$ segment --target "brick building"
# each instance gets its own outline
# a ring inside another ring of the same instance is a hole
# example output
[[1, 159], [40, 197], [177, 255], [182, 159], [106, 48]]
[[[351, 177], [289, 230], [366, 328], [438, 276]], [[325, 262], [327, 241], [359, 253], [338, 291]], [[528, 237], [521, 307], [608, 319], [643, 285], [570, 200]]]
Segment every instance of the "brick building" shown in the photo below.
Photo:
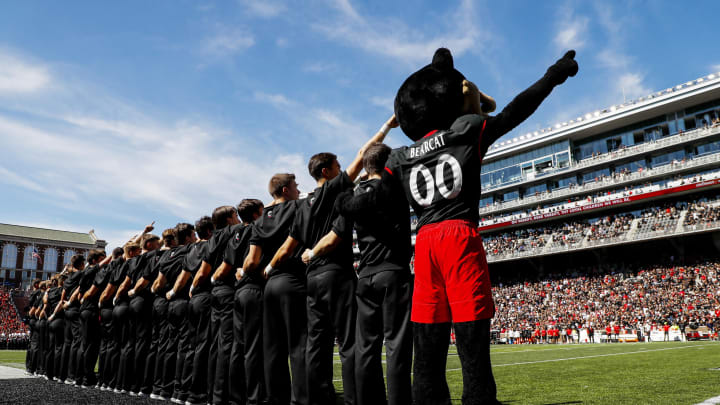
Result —
[[2, 251], [2, 259], [0, 263], [0, 283], [13, 286], [27, 287], [32, 279], [37, 278], [45, 280], [62, 269], [74, 254], [82, 254], [86, 256], [91, 248], [104, 248], [106, 244], [105, 240], [98, 239], [93, 230], [83, 233], [6, 224], [0, 224], [0, 247]]

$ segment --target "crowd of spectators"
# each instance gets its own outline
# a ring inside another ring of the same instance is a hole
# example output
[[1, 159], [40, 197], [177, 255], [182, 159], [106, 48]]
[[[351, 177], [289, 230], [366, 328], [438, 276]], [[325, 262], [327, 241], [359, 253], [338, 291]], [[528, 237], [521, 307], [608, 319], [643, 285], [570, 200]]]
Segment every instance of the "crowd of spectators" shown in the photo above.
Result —
[[622, 265], [576, 269], [563, 273], [551, 274], [536, 280], [513, 280], [496, 283], [493, 292], [496, 308], [496, 314], [492, 321], [493, 329], [503, 332], [521, 342], [535, 342], [544, 338], [568, 339], [567, 330], [572, 329], [577, 339], [581, 331], [628, 330], [639, 331], [662, 330], [673, 325], [684, 331], [686, 327], [706, 326], [714, 333], [720, 325], [720, 261], [713, 260], [691, 266], [649, 265], [638, 268]]
[[697, 225], [706, 225], [720, 220], [720, 206], [716, 205], [716, 202], [710, 202], [705, 201], [701, 202], [694, 202], [690, 204], [684, 222], [684, 226], [691, 229], [697, 229]]
[[27, 325], [23, 323], [20, 314], [13, 301], [12, 296], [12, 291], [4, 288], [0, 288], [0, 349], [11, 348], [20, 348], [24, 342], [26, 342], [29, 331]]

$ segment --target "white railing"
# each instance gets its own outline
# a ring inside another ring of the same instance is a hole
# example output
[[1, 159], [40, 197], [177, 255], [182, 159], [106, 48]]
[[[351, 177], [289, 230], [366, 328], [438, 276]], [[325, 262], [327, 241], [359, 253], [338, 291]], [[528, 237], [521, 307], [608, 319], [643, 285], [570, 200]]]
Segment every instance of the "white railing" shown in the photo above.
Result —
[[[720, 126], [716, 125], [708, 128], [699, 128], [686, 132], [680, 133], [658, 140], [656, 140], [610, 152], [594, 157], [584, 159], [574, 163], [568, 167], [555, 170], [551, 172], [541, 173], [538, 176], [543, 177], [557, 174], [560, 175], [565, 175], [571, 172], [591, 167], [601, 165], [622, 158], [632, 157], [665, 148], [712, 136], [720, 133]], [[482, 190], [483, 194], [491, 191], [495, 191], [507, 187], [513, 187], [535, 181], [537, 178], [525, 179], [518, 181], [485, 186]]]
[[[682, 144], [690, 141], [706, 137], [720, 133], [720, 126], [715, 126], [707, 129], [703, 128], [694, 130], [689, 132], [672, 136], [664, 139], [626, 148], [620, 151], [613, 152], [594, 158], [589, 158], [574, 164], [567, 168], [558, 171], [558, 174], [567, 174], [567, 172], [581, 169], [609, 162], [613, 160], [630, 156], [639, 155], [670, 146]], [[488, 207], [480, 207], [481, 214], [497, 210], [502, 210], [558, 197], [554, 193], [560, 193], [560, 196], [565, 195], [573, 194], [573, 190], [587, 190], [584, 185], [572, 189], [568, 188], [554, 191], [550, 193], [544, 193], [538, 196], [532, 196], [519, 199], [504, 203], [496, 203]], [[535, 180], [526, 180], [524, 181], [505, 184], [483, 189], [483, 193], [509, 186], [516, 186]], [[651, 173], [652, 169], [646, 171]]]
[[[487, 207], [479, 207], [480, 215], [485, 215], [494, 211], [505, 210], [527, 206], [531, 206], [541, 202], [547, 202], [564, 197], [568, 197], [580, 195], [593, 191], [605, 188], [614, 187], [620, 187], [655, 177], [682, 171], [688, 169], [699, 167], [720, 162], [720, 153], [704, 156], [683, 162], [671, 163], [658, 167], [640, 172], [633, 172], [627, 175], [623, 175], [617, 178], [608, 177], [608, 178], [576, 187], [557, 190], [547, 193], [543, 193], [537, 196], [532, 196], [504, 203], [497, 203]], [[495, 223], [502, 222], [506, 222], [499, 218]]]

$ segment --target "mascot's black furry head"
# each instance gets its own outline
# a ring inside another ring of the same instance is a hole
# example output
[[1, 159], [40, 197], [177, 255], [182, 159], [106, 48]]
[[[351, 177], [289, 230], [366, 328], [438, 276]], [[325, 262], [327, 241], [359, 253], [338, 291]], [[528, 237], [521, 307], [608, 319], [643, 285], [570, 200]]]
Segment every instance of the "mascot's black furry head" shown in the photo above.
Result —
[[449, 128], [456, 118], [461, 114], [463, 103], [462, 83], [465, 78], [463, 74], [455, 69], [452, 55], [448, 49], [441, 48], [436, 51], [430, 64], [424, 67], [407, 78], [398, 91], [394, 104], [395, 114], [401, 128], [410, 139], [416, 141], [432, 130]]
[[424, 67], [407, 78], [398, 91], [394, 104], [395, 114], [401, 128], [410, 139], [416, 141], [432, 130], [447, 129], [461, 115], [480, 109], [484, 112], [491, 112], [495, 107], [494, 100], [477, 90], [474, 85], [465, 81], [464, 75], [454, 68], [453, 56], [447, 48], [441, 48], [436, 51], [430, 64]]

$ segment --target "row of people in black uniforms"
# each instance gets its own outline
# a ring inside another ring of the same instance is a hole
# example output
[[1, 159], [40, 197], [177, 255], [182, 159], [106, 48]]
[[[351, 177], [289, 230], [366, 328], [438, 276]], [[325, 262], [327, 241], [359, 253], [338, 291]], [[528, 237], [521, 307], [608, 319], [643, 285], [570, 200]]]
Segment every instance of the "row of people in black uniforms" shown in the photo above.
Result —
[[[347, 218], [337, 213], [336, 201], [341, 193], [363, 194], [377, 186], [391, 149], [381, 143], [390, 128], [397, 126], [393, 117], [360, 150], [353, 161], [343, 172], [334, 153], [318, 153], [309, 160], [308, 169], [318, 186], [302, 200], [293, 174], [274, 174], [268, 185], [273, 201], [266, 207], [258, 200], [244, 199], [237, 207], [223, 206], [194, 224], [180, 223], [163, 233], [163, 239], [149, 233], [153, 226], [107, 258], [103, 250], [90, 252], [86, 267], [82, 256], [72, 257], [69, 271], [41, 284], [31, 297], [31, 342], [27, 359], [28, 371], [67, 383], [188, 404], [335, 404], [336, 396], [333, 384], [334, 347], [336, 341], [342, 368], [343, 401], [347, 404], [411, 404], [411, 379], [412, 337], [410, 327], [411, 277], [409, 266], [411, 252], [408, 202], [399, 194], [392, 204], [367, 217]], [[352, 230], [356, 230], [361, 256], [359, 270], [353, 271]], [[382, 367], [382, 344], [386, 345], [387, 395]], [[369, 177], [356, 186], [355, 181], [364, 166]]]

